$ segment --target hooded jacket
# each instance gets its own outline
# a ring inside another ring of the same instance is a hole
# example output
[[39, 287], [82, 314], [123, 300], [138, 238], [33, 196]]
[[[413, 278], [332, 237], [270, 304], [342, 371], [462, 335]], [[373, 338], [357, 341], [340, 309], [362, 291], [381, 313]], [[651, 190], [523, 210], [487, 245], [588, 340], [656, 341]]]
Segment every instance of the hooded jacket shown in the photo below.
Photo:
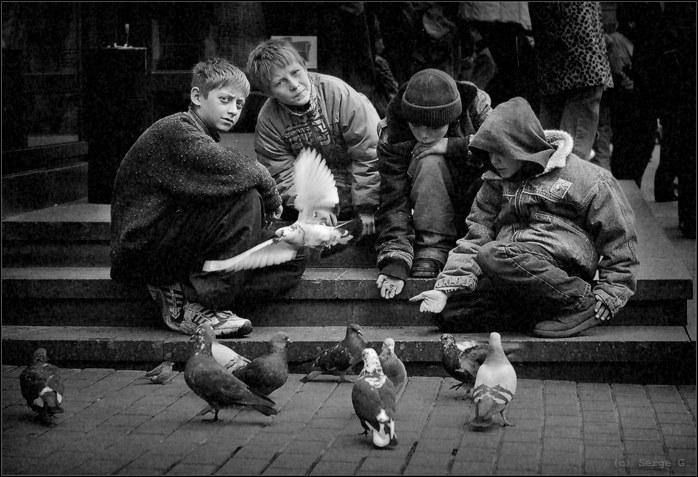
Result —
[[276, 182], [285, 207], [292, 206], [295, 195], [293, 184], [293, 166], [295, 159], [303, 148], [308, 147], [318, 149], [331, 170], [338, 187], [350, 187], [352, 204], [356, 212], [376, 212], [380, 183], [376, 154], [378, 113], [368, 99], [340, 79], [327, 75], [308, 72], [311, 86], [310, 105], [307, 111], [299, 112], [293, 110], [275, 98], [269, 98], [260, 110], [255, 131], [255, 150], [258, 160], [267, 167]]
[[543, 247], [566, 269], [579, 270], [579, 277], [591, 283], [598, 270], [598, 279], [591, 287], [614, 314], [624, 306], [635, 291], [638, 260], [636, 255], [637, 238], [634, 226], [634, 214], [617, 180], [607, 171], [572, 154], [573, 140], [565, 131], [544, 131], [527, 102], [521, 98], [514, 98], [493, 110], [471, 141], [471, 147], [532, 163], [538, 170], [527, 175], [523, 169], [508, 180], [488, 170], [483, 176], [484, 183], [479, 191], [467, 220], [469, 230], [466, 236], [457, 242], [435, 284], [435, 289], [450, 293], [474, 291], [482, 272], [475, 260], [479, 248], [490, 241], [534, 243]]
[[[376, 242], [378, 268], [383, 273], [403, 279], [408, 278], [414, 255], [413, 246], [415, 234], [411, 213], [412, 206], [410, 200], [411, 180], [407, 173], [411, 160], [411, 153], [417, 142], [402, 112], [402, 99], [408, 83], [404, 83], [389, 104], [386, 119], [379, 124], [378, 158], [381, 181], [380, 208], [376, 216], [376, 224], [380, 233]], [[489, 96], [470, 82], [456, 82], [462, 104], [462, 112], [458, 120], [450, 125], [446, 135], [448, 139], [446, 160], [463, 161], [462, 176], [464, 182], [477, 182], [484, 169], [482, 164], [470, 155], [468, 146], [470, 138], [478, 129], [491, 110]], [[462, 187], [469, 187], [470, 183], [462, 183]]]

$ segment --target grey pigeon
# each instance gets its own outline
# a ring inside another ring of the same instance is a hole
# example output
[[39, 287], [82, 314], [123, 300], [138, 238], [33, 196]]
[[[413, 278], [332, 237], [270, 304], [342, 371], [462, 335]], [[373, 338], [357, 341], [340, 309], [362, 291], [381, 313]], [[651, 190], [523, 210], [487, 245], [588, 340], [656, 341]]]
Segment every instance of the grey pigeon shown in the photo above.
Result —
[[20, 375], [20, 386], [21, 392], [28, 405], [45, 425], [50, 425], [54, 423], [53, 419], [55, 414], [65, 412], [61, 406], [64, 395], [64, 386], [60, 368], [48, 363], [47, 353], [44, 348], [38, 348], [33, 354], [31, 363]]
[[145, 379], [154, 384], [165, 384], [171, 381], [177, 374], [177, 372], [173, 370], [174, 362], [167, 360], [162, 363], [153, 369], [149, 371], [143, 376], [138, 379]]
[[267, 396], [272, 392], [281, 387], [286, 383], [289, 373], [287, 353], [287, 344], [292, 341], [285, 332], [278, 332], [272, 336], [269, 342], [269, 353], [254, 359], [245, 366], [240, 368], [233, 372], [234, 375], [249, 386], [253, 390], [263, 395]]
[[395, 341], [391, 338], [386, 338], [383, 343], [381, 352], [379, 358], [383, 371], [393, 384], [395, 389], [396, 400], [398, 400], [405, 388], [407, 381], [407, 372], [404, 364], [396, 354], [394, 350], [395, 346]]
[[198, 327], [197, 331], [190, 339], [196, 343], [196, 348], [187, 361], [184, 372], [185, 382], [192, 391], [207, 402], [209, 406], [202, 411], [199, 415], [215, 412], [214, 418], [210, 419], [214, 422], [218, 420], [218, 414], [221, 409], [237, 406], [249, 406], [267, 416], [278, 414], [274, 401], [254, 391], [223, 367], [212, 355], [211, 346], [215, 338], [214, 332], [209, 324], [205, 323]]
[[347, 326], [345, 338], [340, 342], [324, 350], [314, 359], [311, 371], [299, 381], [306, 383], [321, 374], [325, 374], [339, 376], [341, 382], [352, 382], [345, 377], [354, 365], [361, 361], [362, 351], [367, 346], [362, 337], [362, 328], [357, 324], [351, 324]]
[[383, 448], [389, 445], [393, 446], [398, 444], [395, 432], [395, 391], [392, 383], [383, 372], [376, 350], [367, 347], [363, 352], [363, 360], [364, 366], [352, 389], [352, 405], [364, 430], [364, 435], [370, 436], [375, 447]]
[[[441, 358], [442, 366], [446, 372], [460, 382], [451, 387], [451, 389], [464, 387], [467, 392], [465, 398], [471, 397], [473, 385], [479, 368], [486, 359], [489, 346], [487, 342], [474, 341], [468, 340], [460, 341], [456, 341], [452, 334], [445, 333], [440, 336], [440, 341], [442, 345], [442, 354]], [[507, 343], [507, 349], [504, 351], [507, 356], [511, 357], [524, 346], [518, 343]]]
[[469, 422], [474, 427], [486, 427], [492, 424], [494, 414], [500, 413], [503, 420], [503, 426], [512, 425], [507, 419], [508, 407], [516, 392], [517, 380], [516, 372], [504, 353], [499, 333], [493, 332], [490, 336], [486, 360], [479, 368], [472, 393], [475, 409], [475, 417]]

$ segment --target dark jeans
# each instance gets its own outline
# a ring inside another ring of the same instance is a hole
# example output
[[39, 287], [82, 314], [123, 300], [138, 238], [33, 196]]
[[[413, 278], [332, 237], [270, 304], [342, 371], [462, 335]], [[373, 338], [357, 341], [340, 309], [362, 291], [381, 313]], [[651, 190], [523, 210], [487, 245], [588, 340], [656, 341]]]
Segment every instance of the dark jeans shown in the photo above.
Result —
[[591, 305], [594, 301], [590, 283], [574, 274], [572, 270], [564, 270], [546, 250], [538, 245], [525, 243], [506, 243], [493, 241], [480, 248], [476, 260], [484, 274], [475, 290], [469, 294], [460, 294], [450, 297], [439, 319], [443, 328], [473, 330], [486, 323], [489, 330], [495, 327], [510, 329], [529, 328], [537, 322], [552, 319], [558, 315], [575, 312]]
[[272, 232], [264, 229], [264, 209], [261, 197], [255, 189], [237, 196], [208, 204], [182, 205], [166, 220], [158, 226], [159, 238], [144, 260], [143, 268], [148, 271], [147, 283], [154, 285], [167, 285], [177, 282], [183, 282], [187, 299], [215, 309], [227, 309], [244, 298], [256, 298], [274, 296], [286, 291], [297, 284], [307, 265], [307, 249], [300, 250], [296, 259], [279, 265], [235, 272], [201, 272], [204, 261], [227, 259], [245, 251], [272, 236]]

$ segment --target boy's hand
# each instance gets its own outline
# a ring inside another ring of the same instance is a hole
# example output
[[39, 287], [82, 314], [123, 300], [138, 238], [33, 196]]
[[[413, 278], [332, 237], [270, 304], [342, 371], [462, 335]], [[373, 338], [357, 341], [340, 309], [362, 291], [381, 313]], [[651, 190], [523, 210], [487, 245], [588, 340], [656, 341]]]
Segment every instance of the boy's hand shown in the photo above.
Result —
[[425, 312], [440, 313], [444, 308], [447, 302], [448, 298], [444, 292], [437, 290], [428, 290], [410, 298], [409, 301], [414, 302], [422, 300], [420, 307], [420, 312]]
[[438, 141], [430, 144], [417, 143], [413, 149], [412, 154], [412, 158], [418, 160], [428, 155], [445, 155], [447, 151], [448, 138], [443, 138]]
[[375, 234], [376, 230], [375, 225], [375, 217], [373, 213], [360, 213], [358, 214], [362, 224], [362, 236], [371, 235]]
[[607, 321], [611, 319], [612, 315], [609, 308], [607, 306], [601, 299], [598, 295], [595, 295], [596, 301], [594, 309], [596, 318], [602, 321]]
[[381, 296], [386, 299], [391, 299], [400, 294], [402, 290], [404, 285], [404, 280], [394, 277], [388, 275], [380, 274], [376, 282], [377, 287], [380, 289]]

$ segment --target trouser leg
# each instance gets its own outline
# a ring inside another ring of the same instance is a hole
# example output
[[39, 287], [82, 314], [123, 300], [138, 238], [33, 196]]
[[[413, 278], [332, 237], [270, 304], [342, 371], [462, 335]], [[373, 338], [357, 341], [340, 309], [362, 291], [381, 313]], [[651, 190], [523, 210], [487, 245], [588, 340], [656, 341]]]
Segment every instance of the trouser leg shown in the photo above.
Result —
[[453, 183], [450, 171], [447, 163], [443, 156], [431, 155], [418, 160], [413, 160], [407, 172], [412, 179], [412, 186], [410, 198], [413, 206], [413, 219], [416, 237], [414, 244], [415, 258], [430, 258], [445, 264], [448, 253], [455, 244], [456, 236], [456, 230], [454, 220], [455, 214], [452, 199]]
[[520, 243], [506, 243], [493, 241], [480, 248], [476, 259], [484, 274], [489, 276], [504, 298], [511, 291], [516, 291], [519, 296], [524, 298], [527, 305], [538, 306], [542, 309], [554, 309], [566, 311], [576, 311], [589, 306], [590, 299], [594, 297], [591, 291], [591, 284], [579, 277], [571, 274], [561, 268], [554, 258], [543, 248], [534, 244]]
[[568, 93], [564, 104], [564, 108], [559, 127], [570, 134], [574, 140], [574, 147], [572, 152], [584, 160], [588, 160], [596, 135], [599, 118], [600, 105], [603, 89], [604, 88], [600, 86], [576, 89]]

